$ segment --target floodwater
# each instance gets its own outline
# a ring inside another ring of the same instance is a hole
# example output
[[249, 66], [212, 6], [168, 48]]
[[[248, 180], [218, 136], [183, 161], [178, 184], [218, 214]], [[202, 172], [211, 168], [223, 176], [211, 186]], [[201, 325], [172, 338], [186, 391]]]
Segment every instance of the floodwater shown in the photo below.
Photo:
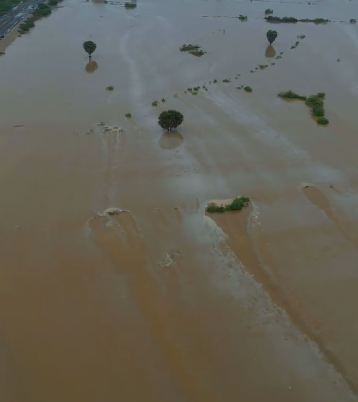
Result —
[[[357, 168], [358, 26], [348, 21], [358, 16], [356, 1], [322, 1], [140, 0], [133, 11], [116, 2], [65, 0], [50, 17], [40, 21], [29, 34], [7, 42], [5, 55], [0, 56], [0, 398], [1, 402], [263, 402], [352, 402], [358, 400], [358, 327], [356, 313], [358, 298], [358, 172]], [[285, 102], [277, 97], [278, 92], [291, 89], [303, 95], [326, 92], [325, 109], [330, 126], [318, 127], [303, 102]], [[207, 216], [204, 209], [209, 200], [230, 198], [239, 194], [251, 197], [251, 206], [240, 213]], [[167, 135], [156, 125], [159, 112], [168, 108], [180, 110], [186, 119], [177, 133]], [[263, 21], [265, 8], [272, 8], [275, 15], [332, 19], [326, 26], [307, 23], [270, 25]], [[199, 44], [207, 53], [201, 58], [179, 52], [182, 43]], [[94, 40], [98, 46], [90, 65], [81, 47], [84, 40]], [[272, 48], [267, 50], [266, 30], [274, 28], [280, 33]], [[200, 85], [208, 87], [194, 96], [184, 90]], [[241, 85], [251, 85], [252, 94], [236, 88]], [[247, 23], [230, 17], [247, 14]]]

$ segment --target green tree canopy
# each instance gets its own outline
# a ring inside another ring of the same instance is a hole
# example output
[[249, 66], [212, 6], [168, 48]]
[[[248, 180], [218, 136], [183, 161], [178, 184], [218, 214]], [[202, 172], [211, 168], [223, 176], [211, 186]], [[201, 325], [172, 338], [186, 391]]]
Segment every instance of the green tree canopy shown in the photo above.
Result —
[[270, 45], [274, 42], [278, 35], [277, 31], [273, 30], [269, 30], [267, 33], [267, 38], [270, 44]]
[[92, 54], [95, 51], [97, 46], [94, 42], [90, 41], [85, 41], [83, 44], [83, 48], [88, 54], [90, 58]]
[[164, 129], [171, 131], [176, 128], [182, 123], [184, 119], [183, 115], [179, 112], [174, 110], [169, 110], [167, 111], [163, 111], [160, 115], [158, 120], [158, 124]]

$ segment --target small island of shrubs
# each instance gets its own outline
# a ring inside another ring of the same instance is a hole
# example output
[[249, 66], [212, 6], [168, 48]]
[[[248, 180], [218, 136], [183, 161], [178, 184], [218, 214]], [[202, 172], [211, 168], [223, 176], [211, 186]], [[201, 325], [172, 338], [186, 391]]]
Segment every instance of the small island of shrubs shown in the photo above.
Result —
[[125, 2], [124, 6], [125, 6], [126, 9], [135, 9], [137, 6], [137, 4], [133, 2]]
[[241, 197], [237, 197], [233, 199], [230, 203], [226, 204], [222, 203], [223, 204], [217, 204], [213, 202], [209, 203], [207, 207], [206, 208], [206, 212], [211, 213], [223, 213], [229, 211], [239, 211], [248, 206], [250, 201], [249, 197], [242, 196]]
[[316, 18], [312, 19], [308, 18], [298, 19], [294, 17], [279, 17], [271, 15], [265, 16], [265, 20], [270, 23], [292, 23], [303, 22], [307, 23], [324, 24], [325, 24], [331, 21], [330, 20], [322, 18]]
[[191, 54], [192, 55], [199, 57], [200, 57], [207, 53], [198, 45], [186, 44], [185, 44], [181, 46], [179, 50], [182, 52], [186, 52]]
[[290, 90], [288, 91], [279, 93], [278, 96], [283, 99], [290, 100], [300, 100], [305, 102], [306, 106], [310, 108], [312, 116], [315, 118], [316, 122], [320, 125], [329, 125], [329, 120], [325, 117], [324, 102], [325, 97], [325, 93], [320, 92], [315, 95], [308, 96], [308, 97], [300, 95]]

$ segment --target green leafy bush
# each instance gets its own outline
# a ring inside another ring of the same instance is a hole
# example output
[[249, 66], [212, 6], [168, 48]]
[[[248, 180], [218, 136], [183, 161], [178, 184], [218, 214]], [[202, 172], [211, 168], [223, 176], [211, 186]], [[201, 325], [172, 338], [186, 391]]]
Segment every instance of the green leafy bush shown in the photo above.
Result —
[[250, 201], [251, 200], [247, 197], [241, 196], [242, 197], [237, 197], [233, 199], [231, 203], [226, 205], [219, 205], [215, 203], [209, 203], [207, 207], [206, 208], [206, 212], [211, 213], [222, 213], [228, 211], [239, 211], [248, 206]]
[[296, 93], [291, 90], [288, 91], [279, 93], [278, 95], [280, 98], [292, 100], [301, 100], [305, 101], [306, 100], [306, 96], [302, 96]]

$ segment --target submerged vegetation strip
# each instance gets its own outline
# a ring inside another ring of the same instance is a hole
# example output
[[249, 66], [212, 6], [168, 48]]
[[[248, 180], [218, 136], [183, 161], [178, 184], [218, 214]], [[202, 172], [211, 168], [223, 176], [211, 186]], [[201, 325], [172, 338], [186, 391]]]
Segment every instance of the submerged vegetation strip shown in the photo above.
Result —
[[220, 204], [215, 202], [210, 202], [206, 208], [206, 212], [211, 213], [223, 213], [229, 211], [239, 211], [248, 206], [250, 201], [248, 197], [242, 196], [241, 197], [237, 197], [233, 199], [230, 203], [221, 202]]
[[21, 34], [27, 33], [30, 30], [35, 26], [35, 22], [41, 18], [49, 16], [51, 13], [53, 8], [57, 6], [58, 3], [62, 1], [63, 0], [50, 0], [45, 3], [40, 3], [34, 11], [33, 14], [22, 23], [20, 25], [18, 31]]
[[189, 44], [185, 44], [181, 46], [179, 50], [182, 52], [186, 52], [191, 54], [192, 55], [199, 57], [200, 57], [207, 53], [198, 45]]
[[325, 93], [320, 92], [315, 95], [311, 95], [307, 97], [298, 94], [290, 90], [288, 91], [279, 93], [278, 96], [283, 99], [290, 100], [299, 100], [305, 102], [306, 106], [310, 108], [312, 116], [315, 118], [316, 122], [320, 125], [329, 125], [329, 120], [325, 116], [324, 101], [325, 97]]
[[324, 24], [325, 24], [331, 21], [328, 19], [320, 18], [316, 18], [312, 19], [308, 18], [298, 19], [294, 17], [279, 17], [271, 15], [269, 15], [265, 17], [265, 20], [270, 23], [292, 23], [303, 22], [307, 23]]

